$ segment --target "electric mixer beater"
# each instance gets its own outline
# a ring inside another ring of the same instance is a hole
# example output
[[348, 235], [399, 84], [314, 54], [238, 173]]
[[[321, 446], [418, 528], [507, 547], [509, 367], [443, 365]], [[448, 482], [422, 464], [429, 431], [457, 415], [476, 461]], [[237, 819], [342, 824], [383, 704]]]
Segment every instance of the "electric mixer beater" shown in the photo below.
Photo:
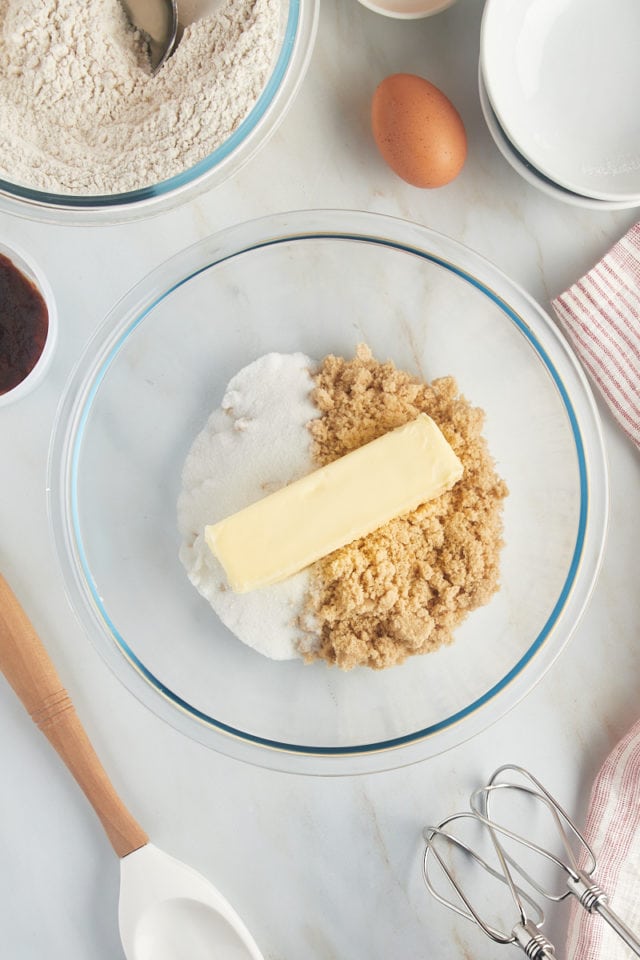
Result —
[[[555, 960], [555, 948], [542, 931], [544, 913], [534, 894], [555, 903], [573, 896], [586, 912], [599, 914], [636, 955], [640, 957], [640, 941], [609, 906], [607, 894], [592, 878], [597, 866], [595, 854], [567, 813], [539, 781], [522, 767], [508, 764], [496, 770], [486, 785], [472, 794], [469, 811], [450, 816], [436, 827], [426, 827], [423, 834], [426, 844], [423, 862], [423, 876], [428, 889], [437, 900], [473, 922], [496, 943], [519, 945], [529, 960]], [[462, 871], [472, 865], [503, 886], [507, 907], [515, 912], [514, 923], [499, 925], [476, 908], [451, 860], [454, 854], [460, 857]], [[533, 823], [531, 805], [542, 808], [553, 828], [561, 854], [523, 835], [522, 823]], [[434, 878], [435, 863], [446, 882], [454, 901], [442, 893]], [[561, 878], [559, 889], [554, 889], [551, 882], [535, 874], [543, 867]], [[515, 799], [527, 801], [530, 809], [513, 809]], [[507, 826], [505, 815], [515, 818], [516, 827]], [[465, 840], [464, 829], [474, 831], [472, 840]], [[522, 863], [525, 854], [534, 866]], [[527, 893], [521, 883], [526, 884], [535, 894]]]

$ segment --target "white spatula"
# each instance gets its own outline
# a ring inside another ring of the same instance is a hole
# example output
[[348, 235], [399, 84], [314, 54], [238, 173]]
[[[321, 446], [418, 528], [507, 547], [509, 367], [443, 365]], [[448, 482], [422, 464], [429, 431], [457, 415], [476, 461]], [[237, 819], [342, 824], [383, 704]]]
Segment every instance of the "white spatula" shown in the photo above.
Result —
[[0, 669], [29, 713], [66, 765], [92, 805], [121, 863], [121, 883], [119, 909], [120, 931], [126, 960], [264, 960], [257, 945], [232, 907], [208, 881], [193, 869], [174, 859], [150, 843], [146, 834], [126, 808], [111, 784], [81, 724], [73, 706], [41, 641], [8, 584], [0, 574]]

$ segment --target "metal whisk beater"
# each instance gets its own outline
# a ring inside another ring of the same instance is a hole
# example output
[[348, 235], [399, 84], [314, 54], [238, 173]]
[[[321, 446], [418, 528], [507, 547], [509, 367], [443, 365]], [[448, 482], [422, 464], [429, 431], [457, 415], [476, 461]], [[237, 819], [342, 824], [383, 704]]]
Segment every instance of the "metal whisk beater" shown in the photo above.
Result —
[[[640, 957], [640, 941], [609, 906], [606, 892], [592, 879], [597, 858], [573, 821], [537, 778], [520, 766], [508, 764], [495, 771], [486, 785], [471, 795], [471, 811], [449, 817], [437, 827], [426, 827], [424, 833], [426, 845], [423, 863], [423, 874], [426, 885], [437, 900], [474, 922], [497, 943], [516, 943], [530, 960], [544, 960], [555, 957], [554, 947], [541, 931], [545, 916], [538, 903], [515, 882], [514, 874], [547, 901], [557, 902], [573, 896], [588, 913], [598, 913], [636, 955]], [[485, 920], [473, 906], [464, 889], [442, 854], [447, 846], [449, 854], [453, 850], [460, 851], [507, 887], [510, 901], [516, 912], [516, 920], [510, 930], [501, 930]], [[523, 835], [520, 826], [515, 830], [498, 821], [494, 813], [498, 796], [502, 804], [502, 813], [506, 812], [505, 805], [519, 797], [540, 805], [548, 815], [563, 851], [560, 856]], [[534, 854], [533, 860], [552, 868], [562, 881], [558, 891], [552, 890], [550, 884], [541, 880], [514, 855], [513, 848]], [[493, 854], [494, 865], [453, 832], [465, 820], [472, 821]], [[444, 896], [433, 881], [433, 863], [438, 866], [457, 902]], [[512, 774], [509, 780], [503, 779], [506, 773]]]
[[[423, 875], [427, 888], [437, 900], [458, 914], [472, 921], [493, 941], [500, 944], [514, 944], [520, 947], [530, 960], [555, 960], [554, 947], [541, 930], [544, 919], [543, 909], [533, 899], [515, 883], [506, 861], [501, 855], [500, 848], [490, 828], [483, 819], [473, 812], [463, 812], [449, 817], [436, 827], [426, 827], [423, 833], [426, 844], [423, 862]], [[462, 852], [483, 870], [507, 886], [510, 894], [510, 906], [514, 909], [515, 919], [511, 925], [502, 927], [483, 917], [467, 895], [463, 886], [456, 878], [454, 872], [445, 859], [444, 853], [453, 851]], [[454, 832], [465, 821], [483, 825], [494, 848], [499, 866], [495, 867], [473, 847]], [[430, 866], [431, 860], [436, 861], [451, 890], [457, 897], [457, 903], [449, 899], [439, 891], [433, 879]]]

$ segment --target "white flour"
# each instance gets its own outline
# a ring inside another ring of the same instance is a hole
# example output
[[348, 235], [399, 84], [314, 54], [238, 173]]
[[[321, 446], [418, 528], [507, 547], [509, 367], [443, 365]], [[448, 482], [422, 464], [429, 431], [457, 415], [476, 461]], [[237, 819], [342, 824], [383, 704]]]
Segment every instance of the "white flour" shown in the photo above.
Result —
[[281, 27], [281, 0], [224, 0], [212, 14], [188, 26], [176, 51], [155, 77], [151, 76], [141, 35], [130, 27], [119, 0], [0, 0], [0, 178], [49, 192], [93, 195], [125, 192], [160, 182], [193, 166], [222, 144], [250, 111], [265, 86], [276, 56]]
[[306, 424], [320, 414], [309, 396], [314, 385], [310, 373], [312, 361], [301, 353], [283, 355], [272, 353], [260, 358], [241, 370], [230, 382], [220, 408], [212, 413], [203, 431], [196, 437], [185, 462], [182, 477], [182, 489], [178, 502], [178, 524], [182, 540], [180, 558], [192, 583], [209, 602], [224, 624], [241, 640], [261, 653], [276, 660], [291, 659], [298, 655], [296, 643], [302, 639], [296, 620], [302, 614], [309, 581], [308, 571], [304, 571], [278, 584], [243, 594], [234, 594], [227, 584], [223, 568], [204, 542], [204, 526], [222, 519], [312, 470], [311, 436]]

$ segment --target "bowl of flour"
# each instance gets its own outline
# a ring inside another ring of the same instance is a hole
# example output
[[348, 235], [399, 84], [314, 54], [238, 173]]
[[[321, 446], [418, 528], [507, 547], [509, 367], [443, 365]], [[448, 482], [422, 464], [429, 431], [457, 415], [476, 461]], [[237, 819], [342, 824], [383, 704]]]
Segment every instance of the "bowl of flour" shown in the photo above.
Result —
[[320, 0], [184, 0], [180, 8], [182, 37], [173, 55], [154, 76], [151, 71], [145, 36], [130, 24], [118, 0], [0, 0], [0, 197], [6, 210], [39, 220], [119, 220], [150, 215], [227, 179], [261, 147], [278, 125], [298, 91], [311, 55]]

